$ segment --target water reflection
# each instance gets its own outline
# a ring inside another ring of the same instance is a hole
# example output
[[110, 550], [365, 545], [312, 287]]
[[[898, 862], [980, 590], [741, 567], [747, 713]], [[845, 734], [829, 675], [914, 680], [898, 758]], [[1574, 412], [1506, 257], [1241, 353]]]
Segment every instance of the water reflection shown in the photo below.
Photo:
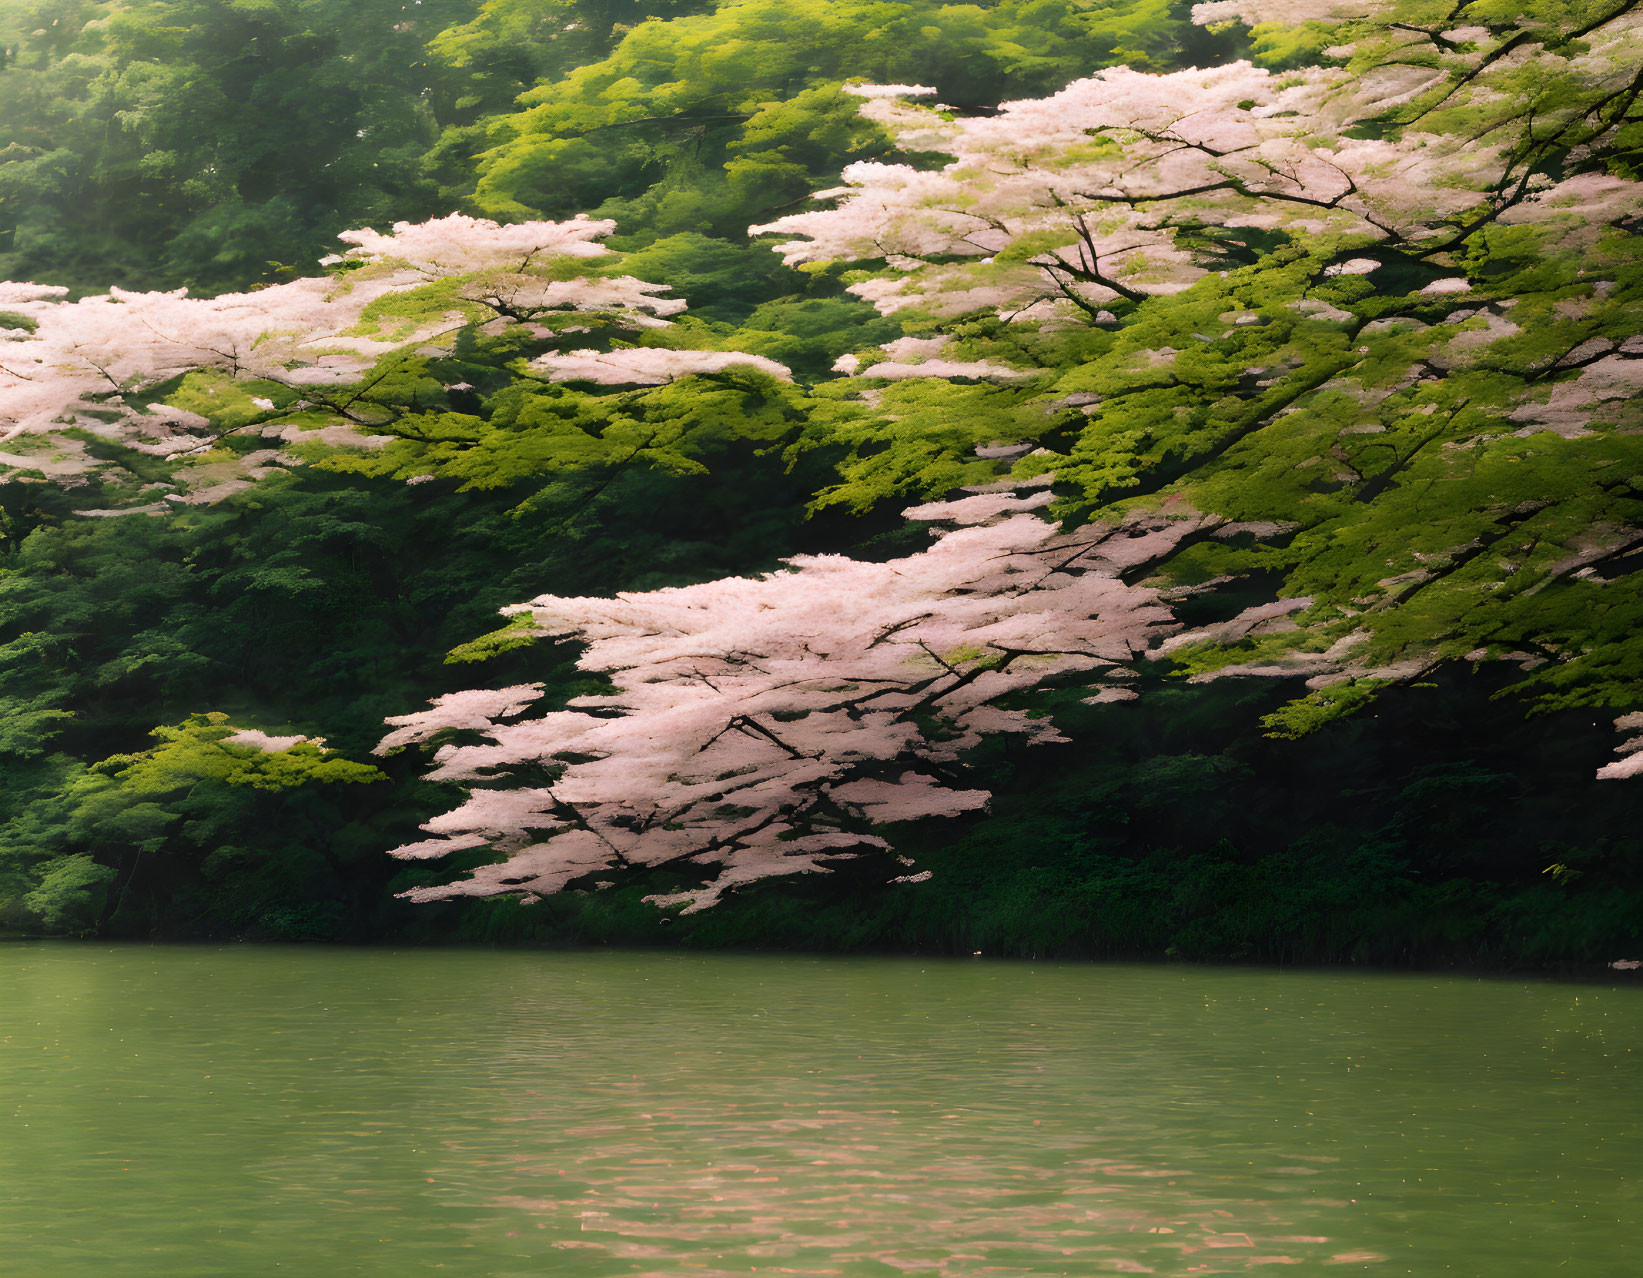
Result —
[[1277, 1266], [1541, 1276], [1576, 1256], [1585, 1276], [1636, 1278], [1643, 1160], [1643, 1002], [1627, 991], [1415, 978], [1180, 969], [661, 956], [11, 947], [0, 951], [0, 1251], [20, 1274], [416, 1273], [602, 1275], [788, 1273], [854, 1275], [1233, 1274]]
[[[660, 1274], [699, 1259], [702, 1247], [791, 1273], [895, 1272], [1036, 1274], [1072, 1271], [1232, 1273], [1260, 1265], [1379, 1260], [1376, 1253], [1331, 1251], [1328, 1236], [1300, 1233], [1275, 1203], [1198, 1195], [1189, 1184], [1191, 1170], [1073, 1155], [1055, 1144], [999, 1149], [994, 1124], [971, 1113], [925, 1113], [819, 1110], [817, 1116], [740, 1123], [735, 1112], [706, 1119], [690, 1113], [636, 1114], [630, 1124], [575, 1132], [596, 1142], [599, 1153], [574, 1159], [572, 1168], [514, 1167], [514, 1184], [524, 1190], [526, 1176], [576, 1177], [553, 1192], [504, 1194], [493, 1205], [539, 1216], [538, 1228], [578, 1234], [553, 1245], [650, 1265]], [[713, 1157], [713, 1148], [721, 1139], [761, 1154], [756, 1162]], [[1273, 1172], [1314, 1172], [1291, 1164]], [[702, 1272], [746, 1272], [720, 1265]]]

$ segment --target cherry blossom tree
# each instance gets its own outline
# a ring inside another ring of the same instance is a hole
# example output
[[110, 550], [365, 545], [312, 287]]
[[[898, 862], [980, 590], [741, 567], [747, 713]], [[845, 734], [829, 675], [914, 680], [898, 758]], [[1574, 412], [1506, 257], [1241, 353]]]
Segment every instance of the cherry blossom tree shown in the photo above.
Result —
[[[70, 433], [97, 436], [180, 464], [170, 477], [185, 490], [81, 513], [109, 516], [215, 502], [300, 459], [277, 447], [253, 450], [228, 479], [203, 465], [198, 479], [186, 468], [230, 432], [256, 433], [275, 445], [318, 444], [332, 450], [331, 465], [349, 465], [350, 453], [406, 444], [378, 465], [424, 483], [439, 460], [422, 456], [426, 407], [404, 432], [394, 426], [407, 413], [390, 392], [408, 377], [415, 386], [415, 361], [450, 354], [463, 330], [491, 337], [512, 331], [542, 353], [535, 361], [512, 359], [515, 378], [599, 386], [661, 386], [682, 378], [739, 369], [786, 383], [792, 374], [775, 359], [732, 351], [671, 349], [673, 320], [687, 304], [664, 287], [619, 272], [619, 258], [603, 242], [615, 223], [586, 217], [509, 225], [455, 214], [420, 224], [397, 223], [390, 234], [355, 229], [339, 236], [350, 248], [324, 260], [332, 274], [214, 299], [119, 290], [70, 302], [61, 288], [0, 284], [0, 441], [45, 435], [58, 440], [0, 454], [0, 465], [46, 471], [54, 482], [79, 483], [100, 465]], [[433, 437], [448, 439], [450, 419], [435, 415]], [[185, 378], [183, 405], [164, 401]], [[460, 460], [482, 467], [485, 448]], [[472, 390], [464, 382], [431, 392]]]
[[[1643, 354], [1637, 165], [1643, 24], [1630, 0], [1572, 6], [1534, 1], [1508, 15], [1483, 2], [1436, 10], [1415, 0], [1329, 4], [1232, 0], [1196, 7], [1199, 23], [1244, 22], [1284, 71], [1243, 63], [1158, 76], [1112, 67], [1046, 98], [1005, 103], [996, 116], [966, 117], [886, 87], [861, 107], [907, 150], [949, 154], [944, 168], [854, 164], [818, 207], [756, 228], [794, 265], [860, 264], [849, 287], [944, 354], [899, 362], [867, 350], [842, 358], [833, 416], [814, 441], [849, 452], [831, 500], [859, 508], [970, 475], [977, 444], [1022, 445], [1018, 476], [1054, 470], [1067, 512], [1112, 519], [1178, 502], [1241, 520], [1257, 546], [1223, 551], [1197, 541], [1160, 570], [1182, 582], [1235, 580], [1256, 564], [1282, 575], [1277, 614], [1252, 631], [1220, 623], [1174, 637], [1170, 654], [1191, 677], [1297, 677], [1311, 692], [1267, 722], [1276, 733], [1297, 735], [1453, 661], [1513, 661], [1526, 673], [1521, 690], [1558, 705], [1637, 706], [1643, 683], [1620, 618], [1637, 615], [1633, 555], [1643, 500], [1635, 481]], [[974, 386], [982, 366], [1002, 363], [1032, 376], [1010, 392]], [[1604, 778], [1635, 773], [1630, 741]]]
[[[1128, 678], [1127, 665], [1174, 628], [1155, 591], [1123, 577], [1207, 526], [1190, 512], [1063, 532], [1040, 516], [1048, 492], [982, 492], [909, 510], [910, 519], [954, 526], [921, 553], [877, 564], [834, 555], [795, 557], [784, 572], [602, 599], [542, 597], [508, 610], [542, 634], [585, 642], [578, 667], [606, 677], [616, 689], [537, 714], [540, 684], [438, 697], [429, 710], [394, 718], [379, 755], [456, 733], [480, 743], [438, 745], [429, 778], [468, 786], [468, 801], [423, 826], [430, 837], [393, 853], [414, 861], [486, 846], [506, 856], [455, 882], [410, 890], [411, 900], [517, 893], [547, 895], [590, 873], [676, 866], [711, 876], [705, 885], [646, 898], [659, 906], [706, 909], [738, 885], [777, 875], [824, 871], [830, 863], [890, 849], [878, 826], [977, 810], [989, 795], [962, 782], [961, 756], [987, 737], [1005, 733], [1030, 744], [1063, 740], [1051, 722], [1008, 704], [1010, 696], [1068, 679]], [[509, 785], [510, 769], [553, 770], [548, 784]], [[1119, 683], [1106, 683], [1097, 700], [1134, 696]]]
[[[1156, 76], [1116, 66], [1043, 99], [1006, 102], [995, 117], [956, 118], [938, 108], [916, 107], [889, 91], [866, 98], [862, 112], [893, 132], [905, 149], [941, 151], [955, 158], [938, 172], [868, 161], [845, 169], [845, 185], [819, 194], [837, 207], [789, 215], [751, 231], [795, 236], [775, 246], [789, 264], [883, 259], [890, 271], [851, 287], [887, 313], [914, 308], [945, 317], [993, 307], [1016, 319], [1058, 313], [1096, 317], [1103, 308], [1181, 291], [1226, 262], [1204, 227], [1282, 231], [1358, 248], [1389, 242], [1430, 252], [1453, 239], [1456, 229], [1519, 202], [1535, 185], [1520, 181], [1512, 137], [1409, 129], [1396, 142], [1358, 139], [1352, 130], [1438, 89], [1448, 78], [1441, 67], [1385, 63], [1366, 76], [1342, 67], [1315, 67], [1279, 74], [1241, 62]], [[1601, 81], [1617, 80], [1638, 49], [1628, 31], [1603, 48]], [[1486, 82], [1469, 91], [1476, 98], [1495, 91]]]
[[[352, 386], [385, 354], [439, 342], [467, 324], [528, 325], [532, 333], [551, 340], [561, 327], [587, 332], [590, 324], [626, 331], [660, 327], [686, 306], [664, 287], [601, 269], [612, 222], [587, 218], [506, 225], [453, 214], [419, 225], [398, 223], [388, 235], [365, 228], [340, 235], [352, 248], [324, 260], [336, 273], [239, 294], [194, 299], [185, 292], [135, 293], [121, 290], [70, 301], [64, 289], [24, 284], [0, 284], [0, 440], [72, 427], [131, 442], [140, 449], [166, 455], [210, 446], [209, 421], [165, 404], [143, 404], [144, 393], [183, 374], [205, 371], [281, 384], [321, 403]], [[274, 401], [258, 396], [256, 405], [272, 411]]]

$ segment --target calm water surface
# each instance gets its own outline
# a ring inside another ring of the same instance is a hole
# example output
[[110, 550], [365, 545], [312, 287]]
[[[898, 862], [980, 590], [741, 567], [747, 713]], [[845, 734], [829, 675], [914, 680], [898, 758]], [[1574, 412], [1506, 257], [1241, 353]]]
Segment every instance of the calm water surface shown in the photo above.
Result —
[[0, 945], [0, 1270], [10, 1276], [449, 1274], [476, 1275], [1010, 1275], [1294, 1272], [1621, 1278], [1643, 1275], [1643, 990], [1402, 975], [760, 956], [212, 949]]

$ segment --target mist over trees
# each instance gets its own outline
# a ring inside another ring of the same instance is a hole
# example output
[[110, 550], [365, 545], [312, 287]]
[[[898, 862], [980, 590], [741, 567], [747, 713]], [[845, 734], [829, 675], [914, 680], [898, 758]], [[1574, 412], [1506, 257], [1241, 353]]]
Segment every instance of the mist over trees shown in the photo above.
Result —
[[665, 3], [74, 0], [11, 10], [0, 24], [0, 615], [0, 924], [20, 930], [125, 935], [625, 941], [1394, 961], [1607, 962], [1643, 940], [1643, 648], [1643, 417], [1643, 12], [1636, 3], [1013, 3]]

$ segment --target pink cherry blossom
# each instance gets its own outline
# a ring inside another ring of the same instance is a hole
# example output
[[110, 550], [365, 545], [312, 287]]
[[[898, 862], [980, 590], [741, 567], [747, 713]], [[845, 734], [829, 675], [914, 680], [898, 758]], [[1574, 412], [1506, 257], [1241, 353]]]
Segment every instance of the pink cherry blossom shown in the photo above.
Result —
[[[1052, 722], [1000, 704], [1007, 695], [1117, 666], [1155, 647], [1173, 625], [1152, 589], [1126, 584], [1120, 574], [1173, 547], [1205, 521], [1188, 513], [1062, 532], [1036, 514], [1051, 498], [1041, 491], [985, 492], [909, 510], [912, 520], [954, 526], [921, 553], [876, 564], [834, 555], [796, 557], [784, 572], [604, 598], [543, 596], [504, 612], [528, 617], [539, 634], [578, 639], [587, 646], [577, 665], [612, 682], [616, 691], [577, 698], [562, 709], [534, 714], [535, 685], [442, 697], [429, 710], [393, 719], [380, 754], [460, 728], [483, 740], [438, 747], [428, 777], [469, 787], [469, 801], [422, 827], [430, 836], [395, 853], [418, 860], [485, 843], [506, 857], [455, 882], [412, 890], [411, 900], [556, 891], [585, 874], [616, 867], [717, 866], [707, 885], [655, 898], [659, 905], [704, 909], [738, 885], [775, 875], [810, 872], [888, 847], [874, 826], [977, 810], [988, 794], [957, 782], [963, 752], [999, 733], [1030, 743], [1062, 740]], [[508, 789], [508, 770], [526, 765], [556, 770], [549, 784]]]
[[791, 370], [773, 359], [743, 352], [692, 350], [640, 347], [601, 352], [590, 349], [545, 354], [532, 361], [531, 367], [547, 373], [552, 381], [584, 381], [610, 385], [659, 385], [687, 375], [717, 373], [736, 368], [752, 369], [784, 381], [792, 381]]
[[[237, 378], [262, 378], [295, 387], [323, 389], [353, 383], [379, 356], [395, 350], [427, 348], [478, 316], [495, 315], [497, 324], [541, 323], [562, 315], [599, 313], [626, 329], [662, 326], [686, 305], [661, 286], [626, 276], [591, 275], [565, 278], [554, 262], [600, 258], [610, 252], [600, 241], [615, 223], [587, 218], [506, 226], [456, 214], [416, 225], [398, 223], [386, 236], [369, 229], [345, 232], [340, 238], [354, 246], [332, 261], [361, 264], [341, 276], [304, 279], [241, 294], [192, 299], [185, 290], [143, 293], [119, 289], [69, 302], [64, 289], [23, 283], [0, 284], [0, 303], [38, 326], [32, 331], [9, 327], [0, 343], [0, 440], [74, 426], [162, 453], [186, 451], [209, 441], [207, 420], [154, 404], [143, 414], [125, 407], [129, 394], [189, 372], [211, 370]], [[435, 311], [410, 326], [366, 320], [373, 304], [441, 280], [456, 280], [459, 310]], [[252, 401], [266, 413], [276, 405], [261, 395]]]

